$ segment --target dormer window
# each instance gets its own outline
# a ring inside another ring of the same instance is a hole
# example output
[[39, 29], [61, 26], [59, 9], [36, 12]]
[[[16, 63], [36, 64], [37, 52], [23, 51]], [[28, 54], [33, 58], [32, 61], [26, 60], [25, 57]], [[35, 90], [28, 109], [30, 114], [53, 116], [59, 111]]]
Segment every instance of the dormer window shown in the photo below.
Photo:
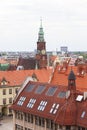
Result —
[[1, 80], [1, 85], [7, 85], [8, 84], [8, 80], [7, 82], [6, 80], [3, 76], [2, 82]]

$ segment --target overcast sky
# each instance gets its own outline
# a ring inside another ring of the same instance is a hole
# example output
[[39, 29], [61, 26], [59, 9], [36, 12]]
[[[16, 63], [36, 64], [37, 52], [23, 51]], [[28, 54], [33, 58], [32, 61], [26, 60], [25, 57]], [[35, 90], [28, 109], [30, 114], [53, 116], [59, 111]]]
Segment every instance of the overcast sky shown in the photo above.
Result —
[[0, 0], [0, 51], [32, 51], [36, 49], [37, 42], [38, 38], [38, 33], [40, 25], [40, 17], [42, 17], [42, 21], [44, 33], [44, 37], [46, 42], [46, 46], [47, 50], [53, 51], [57, 50], [59, 51], [61, 46], [68, 46], [68, 50], [77, 51], [87, 51], [87, 0]]

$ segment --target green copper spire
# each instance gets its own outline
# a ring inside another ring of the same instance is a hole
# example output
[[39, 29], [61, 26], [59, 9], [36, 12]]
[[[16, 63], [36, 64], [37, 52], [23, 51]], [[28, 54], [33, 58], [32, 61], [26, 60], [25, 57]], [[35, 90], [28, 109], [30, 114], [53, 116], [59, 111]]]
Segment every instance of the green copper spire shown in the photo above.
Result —
[[42, 24], [42, 18], [41, 20], [41, 24], [39, 29], [38, 38], [38, 42], [44, 42], [44, 34]]

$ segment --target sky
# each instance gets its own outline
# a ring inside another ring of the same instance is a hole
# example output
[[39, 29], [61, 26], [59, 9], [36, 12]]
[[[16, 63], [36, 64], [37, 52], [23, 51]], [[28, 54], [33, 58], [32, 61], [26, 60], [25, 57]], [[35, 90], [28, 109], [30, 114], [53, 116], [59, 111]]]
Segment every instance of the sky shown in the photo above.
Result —
[[42, 17], [42, 22], [44, 34], [44, 38], [46, 42], [46, 47], [47, 51], [60, 51], [60, 47], [63, 46], [67, 46], [69, 51], [87, 51], [87, 0], [0, 0], [0, 51], [34, 51], [37, 47], [38, 35], [40, 24], [40, 20]]

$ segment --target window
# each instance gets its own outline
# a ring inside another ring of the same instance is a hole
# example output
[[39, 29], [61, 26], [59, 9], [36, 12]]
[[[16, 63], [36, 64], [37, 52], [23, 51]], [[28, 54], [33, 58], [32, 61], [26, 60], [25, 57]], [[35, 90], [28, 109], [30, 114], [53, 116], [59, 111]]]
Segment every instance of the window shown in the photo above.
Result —
[[63, 92], [59, 92], [58, 97], [61, 98], [65, 98], [66, 96], [66, 92], [62, 91]]
[[9, 89], [9, 94], [12, 94], [12, 89]]
[[18, 88], [15, 89], [15, 94], [19, 93], [18, 92]]
[[39, 85], [35, 92], [35, 93], [40, 94], [44, 91], [46, 87], [43, 85]]
[[53, 130], [53, 125], [54, 125], [52, 120], [46, 119], [47, 127], [47, 128], [51, 128], [49, 129]]
[[9, 103], [12, 103], [12, 98], [9, 98]]
[[6, 98], [3, 98], [3, 103], [5, 106], [6, 102]]
[[28, 104], [27, 105], [28, 108], [33, 108], [34, 105], [36, 101], [36, 99], [31, 98]]
[[43, 118], [36, 116], [35, 117], [35, 124], [40, 126], [43, 127], [45, 126], [45, 122], [44, 118]]
[[71, 128], [71, 126], [66, 126], [66, 130], [70, 130]]
[[16, 111], [15, 114], [15, 118], [21, 120], [23, 120], [23, 113], [19, 111]]
[[51, 120], [47, 119], [46, 118], [47, 128], [50, 128], [50, 121]]
[[26, 87], [25, 91], [30, 92], [34, 89], [35, 85], [34, 84], [30, 84]]
[[40, 111], [44, 111], [45, 108], [47, 104], [47, 101], [41, 101], [38, 107], [39, 112]]
[[6, 89], [3, 89], [3, 95], [6, 95]]
[[56, 114], [57, 111], [59, 107], [59, 104], [54, 103], [52, 106], [52, 107], [50, 111], [50, 113], [55, 114]]
[[22, 97], [22, 95], [17, 103], [17, 105], [22, 106], [26, 98], [27, 97]]
[[23, 126], [21, 126], [17, 124], [15, 124], [15, 126], [16, 130], [23, 130]]
[[46, 95], [51, 96], [53, 96], [57, 89], [57, 87], [50, 87], [47, 92]]
[[31, 130], [33, 129], [27, 128], [25, 126], [25, 130]]
[[83, 98], [83, 95], [78, 95], [76, 99], [76, 101], [77, 101], [81, 102]]
[[33, 123], [33, 115], [25, 113], [25, 121], [32, 123]]

